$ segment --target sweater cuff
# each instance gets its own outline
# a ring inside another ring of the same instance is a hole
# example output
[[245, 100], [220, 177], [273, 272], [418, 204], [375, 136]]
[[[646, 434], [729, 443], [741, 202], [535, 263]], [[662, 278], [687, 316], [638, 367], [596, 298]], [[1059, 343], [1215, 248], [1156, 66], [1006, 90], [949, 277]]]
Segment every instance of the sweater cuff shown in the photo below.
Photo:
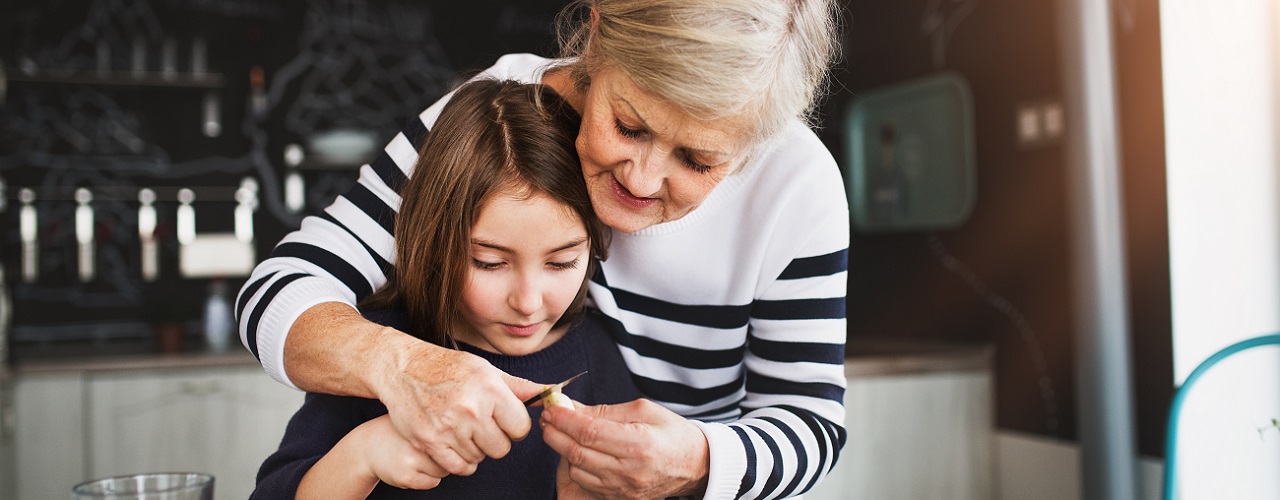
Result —
[[747, 467], [746, 452], [737, 434], [726, 424], [695, 421], [691, 421], [702, 430], [707, 440], [710, 458], [705, 499], [735, 499]]
[[264, 305], [263, 314], [258, 325], [257, 338], [259, 359], [265, 370], [272, 378], [285, 385], [296, 390], [300, 390], [288, 377], [285, 371], [283, 357], [286, 338], [292, 326], [301, 314], [316, 305], [328, 302], [340, 302], [355, 307], [351, 299], [334, 289], [325, 279], [310, 276], [295, 280], [284, 287], [278, 293], [269, 303]]

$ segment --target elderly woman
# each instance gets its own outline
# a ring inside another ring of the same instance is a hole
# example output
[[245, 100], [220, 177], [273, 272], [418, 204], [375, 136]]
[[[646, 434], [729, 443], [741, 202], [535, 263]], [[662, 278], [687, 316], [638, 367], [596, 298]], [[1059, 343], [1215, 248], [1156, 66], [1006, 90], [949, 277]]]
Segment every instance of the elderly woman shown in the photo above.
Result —
[[[544, 410], [541, 422], [545, 441], [565, 458], [561, 472], [593, 496], [640, 498], [694, 495], [716, 498], [789, 496], [807, 491], [831, 469], [844, 442], [843, 373], [848, 216], [839, 168], [805, 121], [824, 80], [836, 46], [834, 9], [828, 0], [588, 0], [571, 5], [560, 18], [563, 58], [550, 60], [530, 55], [505, 55], [481, 76], [547, 84], [583, 115], [576, 143], [595, 212], [614, 231], [610, 257], [591, 281], [589, 302], [613, 322], [613, 337], [644, 398], [624, 405]], [[447, 95], [362, 169], [359, 183], [320, 215], [308, 218], [256, 270], [241, 292], [236, 308], [243, 341], [276, 380], [308, 391], [376, 398], [386, 403], [394, 426], [431, 462], [451, 474], [470, 474], [484, 457], [502, 457], [533, 425], [521, 402], [543, 386], [504, 374], [474, 355], [443, 348], [364, 320], [352, 305], [383, 285], [394, 264], [394, 220], [405, 181]]]

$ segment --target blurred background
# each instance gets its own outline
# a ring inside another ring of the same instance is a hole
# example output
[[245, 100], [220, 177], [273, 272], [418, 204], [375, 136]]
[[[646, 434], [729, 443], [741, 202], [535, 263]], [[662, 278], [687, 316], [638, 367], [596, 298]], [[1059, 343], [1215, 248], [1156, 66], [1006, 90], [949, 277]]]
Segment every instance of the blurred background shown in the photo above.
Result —
[[[962, 401], [922, 406], [912, 445], [874, 440], [874, 446], [967, 449], [927, 471], [919, 463], [899, 466], [899, 474], [948, 477], [930, 489], [888, 484], [882, 490], [829, 480], [829, 498], [1118, 498], [1091, 484], [1114, 484], [1107, 471], [1090, 472], [1092, 427], [1118, 437], [1134, 463], [1121, 471], [1141, 498], [1158, 498], [1167, 419], [1175, 389], [1200, 362], [1228, 343], [1280, 330], [1279, 6], [1269, 1], [908, 0], [843, 2], [843, 58], [819, 107], [819, 134], [840, 164], [850, 194], [852, 233], [848, 292], [849, 355], [875, 358], [882, 351], [861, 346], [891, 344], [893, 352], [984, 352], [973, 369], [980, 373]], [[137, 396], [141, 406], [179, 405], [188, 425], [168, 436], [205, 452], [213, 444], [179, 437], [194, 433], [265, 442], [269, 451], [293, 406], [245, 420], [261, 432], [245, 438], [245, 428], [217, 415], [224, 407], [261, 407], [280, 389], [251, 364], [223, 312], [254, 264], [306, 215], [317, 213], [353, 184], [360, 168], [409, 120], [463, 79], [508, 52], [556, 55], [552, 20], [565, 2], [543, 0], [393, 1], [11, 0], [0, 7], [0, 260], [8, 309], [0, 316], [0, 362], [8, 363], [1, 400], [8, 408], [0, 451], [0, 498], [38, 498], [68, 482], [135, 470], [138, 463], [181, 463], [186, 455], [121, 454], [122, 435], [176, 417], [128, 413], [128, 396], [158, 383], [154, 395]], [[1253, 353], [1207, 380], [1189, 401], [1182, 459], [1182, 498], [1280, 498], [1280, 378], [1275, 352]], [[1117, 387], [1124, 402], [1120, 420], [1092, 420], [1091, 398]], [[1111, 186], [1074, 188], [1082, 170], [1101, 163], [1113, 178]], [[1091, 200], [1110, 200], [1110, 233], [1081, 215]], [[1089, 244], [1118, 249], [1114, 267], [1091, 265]], [[21, 415], [71, 415], [69, 434]], [[60, 463], [65, 469], [42, 484], [21, 470]], [[1083, 344], [1119, 347], [1117, 360], [1099, 360]], [[1106, 70], [1100, 99], [1089, 84], [1095, 63]], [[1091, 104], [1109, 99], [1104, 121], [1095, 123]], [[66, 444], [28, 455], [22, 443]], [[930, 422], [959, 420], [977, 427], [933, 428]], [[229, 399], [179, 400], [227, 393]], [[1090, 303], [1108, 296], [1101, 314]]]

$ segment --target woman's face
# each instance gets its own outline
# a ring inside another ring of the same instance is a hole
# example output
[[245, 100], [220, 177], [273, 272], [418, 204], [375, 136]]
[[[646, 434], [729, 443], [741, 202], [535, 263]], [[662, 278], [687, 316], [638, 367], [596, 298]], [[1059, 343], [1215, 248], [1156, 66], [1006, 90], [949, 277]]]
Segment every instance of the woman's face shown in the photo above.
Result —
[[583, 118], [576, 145], [594, 209], [603, 222], [616, 230], [631, 232], [684, 217], [701, 204], [716, 185], [743, 161], [748, 144], [742, 118], [710, 121], [696, 119], [672, 103], [643, 91], [619, 70], [605, 69], [593, 74], [590, 88], [576, 103]]
[[564, 327], [552, 332], [552, 328], [572, 303], [583, 284], [590, 254], [586, 230], [580, 218], [566, 206], [540, 193], [524, 199], [509, 192], [499, 192], [486, 202], [472, 230], [470, 278], [463, 294], [461, 314], [470, 328], [457, 333], [458, 339], [489, 351], [509, 355], [523, 355], [535, 352], [557, 341], [564, 333]]

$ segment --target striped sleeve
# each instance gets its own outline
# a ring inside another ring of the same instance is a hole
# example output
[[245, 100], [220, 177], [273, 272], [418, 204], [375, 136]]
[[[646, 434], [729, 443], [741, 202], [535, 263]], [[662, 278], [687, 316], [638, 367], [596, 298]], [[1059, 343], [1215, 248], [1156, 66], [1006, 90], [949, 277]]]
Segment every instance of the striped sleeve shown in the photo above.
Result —
[[752, 305], [745, 357], [745, 397], [739, 404], [742, 417], [727, 423], [699, 422], [712, 451], [706, 498], [780, 498], [803, 494], [821, 481], [833, 468], [846, 440], [844, 397], [846, 382], [843, 368], [846, 327], [847, 239], [846, 248], [793, 260], [774, 283]]
[[429, 111], [412, 120], [373, 161], [361, 168], [357, 183], [320, 214], [306, 217], [298, 230], [289, 234], [275, 247], [270, 256], [258, 265], [240, 292], [235, 304], [235, 312], [242, 343], [257, 358], [272, 377], [285, 385], [296, 388], [283, 369], [283, 348], [287, 332], [302, 312], [319, 303], [338, 302], [353, 305], [385, 284], [394, 262], [394, 224], [400, 201], [399, 190], [403, 187], [417, 160], [417, 151], [428, 133], [424, 120], [433, 115]]

